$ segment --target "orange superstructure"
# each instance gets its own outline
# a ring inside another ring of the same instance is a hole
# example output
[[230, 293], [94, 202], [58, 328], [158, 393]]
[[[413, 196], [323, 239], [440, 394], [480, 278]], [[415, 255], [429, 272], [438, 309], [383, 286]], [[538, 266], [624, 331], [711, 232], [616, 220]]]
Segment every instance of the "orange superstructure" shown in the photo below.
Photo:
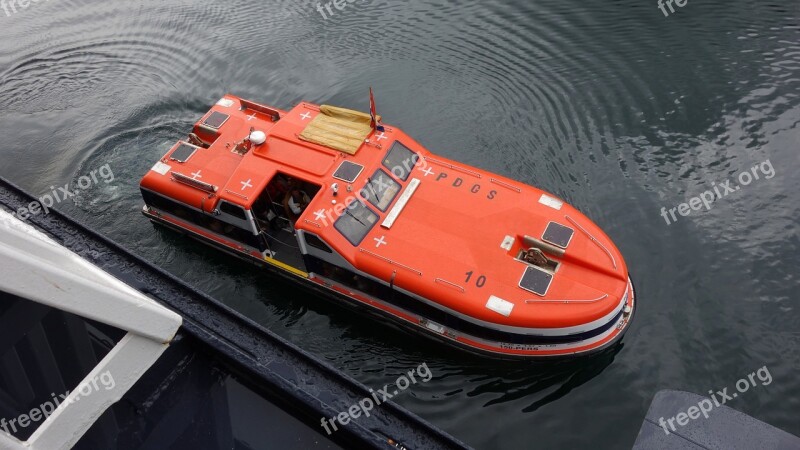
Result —
[[571, 355], [599, 350], [619, 340], [631, 322], [635, 298], [624, 259], [612, 242], [593, 222], [565, 202], [537, 188], [434, 155], [396, 127], [373, 130], [369, 115], [338, 108], [301, 103], [288, 112], [226, 95], [197, 123], [189, 136], [172, 147], [141, 180], [147, 217], [249, 260], [257, 262], [297, 282], [329, 294], [342, 303], [387, 317], [459, 346], [500, 354], [525, 357]]

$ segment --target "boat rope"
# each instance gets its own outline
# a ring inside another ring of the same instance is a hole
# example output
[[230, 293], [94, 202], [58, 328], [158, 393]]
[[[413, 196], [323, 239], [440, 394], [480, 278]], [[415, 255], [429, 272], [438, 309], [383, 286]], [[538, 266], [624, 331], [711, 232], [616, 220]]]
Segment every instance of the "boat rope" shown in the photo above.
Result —
[[[264, 192], [266, 193], [270, 203], [270, 207], [269, 207], [276, 216], [280, 217], [281, 215], [279, 210], [277, 210], [277, 207], [275, 202], [271, 195], [269, 188], [269, 184], [265, 189]], [[271, 185], [272, 181], [270, 181]]]
[[276, 241], [288, 247], [294, 248], [295, 249], [299, 249], [299, 246], [290, 244], [287, 243], [267, 232], [262, 230], [262, 233], [266, 235]]

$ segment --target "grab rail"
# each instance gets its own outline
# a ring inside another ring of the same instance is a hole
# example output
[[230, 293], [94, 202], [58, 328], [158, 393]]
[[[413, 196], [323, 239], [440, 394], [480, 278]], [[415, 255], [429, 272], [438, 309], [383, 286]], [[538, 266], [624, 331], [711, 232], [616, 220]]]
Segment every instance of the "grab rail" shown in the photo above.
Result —
[[415, 273], [420, 276], [422, 276], [422, 272], [405, 265], [397, 262], [390, 259], [361, 248], [359, 248], [359, 252], [365, 253], [380, 259], [390, 264], [410, 271]]
[[561, 304], [582, 303], [594, 303], [604, 299], [608, 297], [608, 294], [604, 294], [604, 295], [595, 299], [587, 300], [564, 300], [558, 299], [542, 300], [538, 300], [530, 299], [525, 301], [526, 304], [539, 303], [557, 303]]
[[425, 156], [424, 158], [426, 161], [430, 161], [437, 164], [447, 167], [453, 170], [455, 170], [475, 176], [480, 179], [482, 178], [481, 174], [477, 172], [458, 166]]
[[613, 266], [616, 271], [617, 268], [616, 261], [614, 257], [608, 249], [604, 246], [586, 230], [569, 216], [565, 216], [571, 223], [577, 227], [584, 233], [609, 256], [612, 261]]
[[435, 283], [444, 283], [442, 284], [448, 285], [457, 289], [462, 293], [466, 292], [465, 291], [464, 287], [441, 278], [435, 278]]

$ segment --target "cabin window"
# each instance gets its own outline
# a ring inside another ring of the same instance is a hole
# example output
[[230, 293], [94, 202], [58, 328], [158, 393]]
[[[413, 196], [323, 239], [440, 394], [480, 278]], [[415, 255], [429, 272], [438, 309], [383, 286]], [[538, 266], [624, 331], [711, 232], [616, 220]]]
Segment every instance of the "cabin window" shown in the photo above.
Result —
[[232, 216], [242, 220], [248, 220], [245, 211], [242, 207], [223, 201], [222, 201], [219, 208], [221, 212]]
[[378, 215], [371, 210], [359, 200], [354, 201], [343, 210], [342, 214], [335, 222], [334, 227], [354, 246], [359, 245], [366, 235], [373, 227], [377, 221]]
[[263, 251], [267, 249], [266, 242], [263, 238], [249, 231], [221, 221], [212, 216], [191, 208], [148, 190], [142, 189], [142, 196], [146, 204], [207, 229], [218, 234], [224, 235], [232, 239]]
[[327, 245], [317, 236], [306, 231], [303, 235], [307, 245], [323, 251], [329, 253], [333, 253], [332, 249]]
[[181, 143], [172, 153], [170, 156], [170, 160], [174, 160], [180, 163], [184, 163], [188, 161], [194, 154], [198, 149], [196, 146], [190, 145], [186, 143]]
[[413, 168], [418, 162], [419, 156], [399, 141], [395, 141], [391, 148], [384, 159], [383, 164], [394, 176], [403, 181], [407, 180]]
[[372, 177], [367, 179], [367, 183], [361, 192], [362, 196], [368, 200], [373, 205], [383, 212], [386, 210], [400, 190], [400, 185], [389, 176], [385, 171], [378, 169]]

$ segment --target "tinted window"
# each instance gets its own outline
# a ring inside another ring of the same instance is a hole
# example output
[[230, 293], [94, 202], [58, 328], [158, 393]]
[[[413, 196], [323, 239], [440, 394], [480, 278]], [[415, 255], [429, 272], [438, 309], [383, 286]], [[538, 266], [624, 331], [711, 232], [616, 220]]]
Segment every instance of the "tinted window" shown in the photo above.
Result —
[[313, 234], [308, 233], [304, 233], [304, 237], [307, 245], [329, 253], [333, 253], [332, 251], [320, 238]]
[[359, 245], [366, 235], [377, 222], [378, 215], [372, 211], [360, 201], [353, 201], [348, 207], [343, 210], [342, 214], [337, 220], [334, 225], [337, 230], [353, 245]]
[[266, 241], [258, 235], [243, 229], [221, 221], [210, 215], [189, 208], [172, 200], [142, 188], [141, 192], [146, 204], [178, 217], [182, 219], [203, 227], [215, 233], [221, 234], [262, 251], [267, 249]]
[[418, 161], [419, 156], [399, 141], [395, 141], [383, 161], [383, 165], [394, 175], [399, 179], [406, 181], [411, 171]]
[[224, 213], [233, 216], [242, 220], [247, 220], [247, 217], [243, 208], [223, 201], [220, 204], [220, 210]]
[[379, 169], [372, 177], [367, 179], [367, 182], [360, 194], [373, 205], [382, 211], [386, 210], [400, 190], [400, 184], [395, 181], [383, 170]]

